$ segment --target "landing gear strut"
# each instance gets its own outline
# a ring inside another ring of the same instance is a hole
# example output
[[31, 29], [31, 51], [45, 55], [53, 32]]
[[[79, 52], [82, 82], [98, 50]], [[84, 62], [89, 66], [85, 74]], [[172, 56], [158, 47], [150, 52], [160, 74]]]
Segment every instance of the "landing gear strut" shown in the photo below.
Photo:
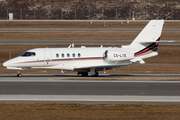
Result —
[[22, 75], [20, 70], [18, 70], [17, 73], [17, 77], [21, 77]]
[[99, 74], [98, 73], [95, 69], [96, 68], [91, 68], [90, 70], [90, 74], [94, 77], [98, 77]]
[[95, 77], [99, 77], [97, 76], [99, 75], [97, 71], [96, 70], [94, 75], [91, 76]]

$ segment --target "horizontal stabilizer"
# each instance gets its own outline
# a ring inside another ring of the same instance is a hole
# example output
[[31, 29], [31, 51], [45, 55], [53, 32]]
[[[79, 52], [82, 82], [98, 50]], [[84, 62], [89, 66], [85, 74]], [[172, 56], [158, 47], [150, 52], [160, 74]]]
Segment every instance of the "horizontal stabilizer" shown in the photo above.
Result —
[[139, 58], [140, 59], [135, 59], [129, 60], [134, 63], [139, 62], [137, 63], [144, 64], [145, 63], [144, 60], [143, 60]]

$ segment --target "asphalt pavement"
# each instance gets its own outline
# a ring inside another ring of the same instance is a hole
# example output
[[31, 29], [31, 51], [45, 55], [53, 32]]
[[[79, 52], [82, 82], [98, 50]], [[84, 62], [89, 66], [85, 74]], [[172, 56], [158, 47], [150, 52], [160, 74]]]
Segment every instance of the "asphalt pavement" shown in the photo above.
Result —
[[[104, 79], [109, 78], [118, 77], [120, 80], [86, 80], [86, 78], [92, 78], [90, 77], [83, 77], [83, 79], [78, 80], [80, 77], [76, 75], [23, 75], [23, 77], [19, 78], [14, 75], [0, 75], [0, 103], [15, 102], [28, 102], [26, 101], [35, 102], [66, 102], [77, 102], [81, 103], [86, 102], [90, 104], [91, 102], [95, 102], [99, 104], [103, 103], [108, 104], [109, 102], [113, 103], [117, 103], [119, 102], [123, 103], [130, 102], [137, 103], [142, 102], [147, 103], [151, 102], [152, 103], [167, 103], [180, 104], [180, 81], [161, 81], [161, 78], [180, 78], [180, 75], [150, 75], [103, 75], [99, 77]], [[121, 80], [122, 77], [135, 78], [159, 78], [159, 81], [125, 81]], [[72, 78], [76, 78], [76, 80], [69, 80]]]

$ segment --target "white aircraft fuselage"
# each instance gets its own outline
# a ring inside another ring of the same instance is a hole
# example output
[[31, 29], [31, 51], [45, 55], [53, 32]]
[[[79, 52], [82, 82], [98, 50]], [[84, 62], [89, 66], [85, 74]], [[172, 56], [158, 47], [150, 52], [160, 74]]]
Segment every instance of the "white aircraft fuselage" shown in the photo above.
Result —
[[[2, 64], [8, 68], [20, 69], [23, 68], [44, 68], [53, 69], [68, 70], [72, 71], [76, 69], [85, 69], [92, 66], [96, 67], [107, 66], [107, 67], [112, 66], [116, 66], [127, 65], [131, 64], [129, 60], [134, 58], [134, 53], [132, 53], [122, 50], [122, 48], [109, 48], [97, 47], [87, 48], [84, 47], [80, 48], [39, 48], [28, 50], [27, 52], [36, 54], [34, 55], [20, 56], [12, 59]], [[109, 59], [105, 57], [105, 52], [108, 51], [114, 51]], [[119, 52], [117, 54], [116, 50], [117, 51]]]

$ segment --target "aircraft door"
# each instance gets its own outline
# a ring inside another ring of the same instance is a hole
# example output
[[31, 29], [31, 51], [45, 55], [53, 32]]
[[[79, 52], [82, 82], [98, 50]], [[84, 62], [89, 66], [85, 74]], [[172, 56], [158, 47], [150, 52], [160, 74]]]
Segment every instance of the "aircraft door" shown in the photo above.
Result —
[[47, 66], [51, 65], [52, 59], [51, 55], [51, 51], [46, 50], [45, 52], [44, 50], [44, 65]]

